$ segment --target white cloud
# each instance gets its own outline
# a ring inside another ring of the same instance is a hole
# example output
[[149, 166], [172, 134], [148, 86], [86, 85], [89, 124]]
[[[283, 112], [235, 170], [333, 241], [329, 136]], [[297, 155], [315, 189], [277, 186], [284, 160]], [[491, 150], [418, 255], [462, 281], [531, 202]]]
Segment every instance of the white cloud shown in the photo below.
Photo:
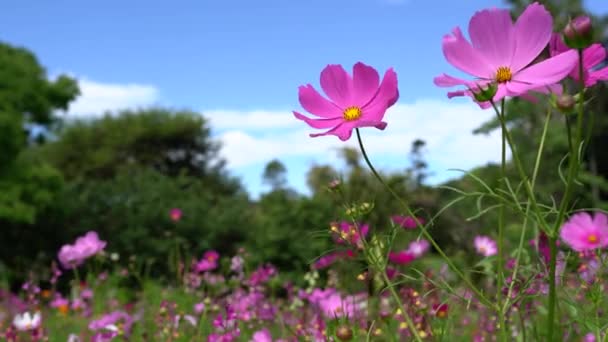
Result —
[[[493, 112], [480, 109], [472, 103], [462, 103], [434, 100], [422, 100], [407, 104], [398, 104], [388, 110], [385, 119], [389, 124], [385, 131], [367, 128], [361, 130], [366, 148], [372, 159], [381, 167], [391, 167], [386, 160], [398, 158], [403, 161], [398, 167], [403, 168], [413, 141], [418, 138], [426, 141], [427, 160], [432, 171], [445, 173], [445, 169], [454, 168], [467, 169], [493, 161], [499, 161], [500, 141], [498, 131], [490, 135], [473, 135], [472, 131], [482, 123], [492, 118]], [[228, 161], [228, 165], [233, 168], [239, 168], [259, 165], [261, 171], [265, 163], [274, 158], [298, 157], [319, 163], [331, 162], [336, 160], [334, 151], [346, 145], [357, 147], [355, 135], [347, 142], [341, 142], [334, 136], [311, 138], [307, 135], [315, 131], [304, 123], [295, 119], [290, 111], [253, 111], [248, 112], [226, 111], [203, 111], [211, 120], [212, 127], [220, 129], [219, 139], [223, 142], [222, 154]], [[280, 130], [267, 130], [272, 128], [280, 128]]]
[[159, 90], [155, 87], [150, 85], [134, 84], [121, 84], [103, 83], [90, 80], [86, 78], [79, 78], [78, 82], [81, 94], [70, 106], [66, 117], [71, 118], [81, 118], [101, 115], [106, 111], [114, 111], [124, 109], [150, 105], [158, 101], [159, 95]]
[[293, 114], [289, 111], [265, 111], [259, 110], [246, 112], [246, 114], [238, 111], [220, 110], [203, 111], [204, 116], [209, 119], [212, 127], [219, 130], [234, 129], [252, 130], [277, 128], [298, 127], [298, 122], [294, 119]]

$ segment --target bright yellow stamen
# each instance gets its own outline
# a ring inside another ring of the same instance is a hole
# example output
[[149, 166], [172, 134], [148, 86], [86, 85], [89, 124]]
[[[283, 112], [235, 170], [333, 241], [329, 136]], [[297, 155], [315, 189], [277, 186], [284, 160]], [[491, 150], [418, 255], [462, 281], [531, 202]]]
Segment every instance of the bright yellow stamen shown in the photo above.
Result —
[[354, 107], [349, 107], [344, 110], [343, 114], [343, 118], [347, 121], [353, 121], [358, 119], [361, 117], [362, 113], [361, 109], [359, 107], [353, 106]]
[[499, 83], [504, 83], [511, 80], [512, 78], [512, 73], [509, 67], [499, 67], [496, 73], [496, 81]]
[[588, 236], [588, 242], [591, 243], [597, 243], [599, 241], [598, 237], [594, 234], [592, 234]]

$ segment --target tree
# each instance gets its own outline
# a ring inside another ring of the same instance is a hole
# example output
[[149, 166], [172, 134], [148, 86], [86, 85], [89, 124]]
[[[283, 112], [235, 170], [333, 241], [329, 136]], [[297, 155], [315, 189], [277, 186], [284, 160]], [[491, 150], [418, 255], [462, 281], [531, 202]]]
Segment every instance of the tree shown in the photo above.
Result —
[[46, 128], [59, 119], [53, 114], [59, 109], [67, 109], [69, 104], [79, 93], [77, 83], [72, 79], [63, 75], [52, 81], [47, 78], [46, 72], [32, 53], [25, 49], [12, 46], [5, 43], [0, 43], [0, 216], [0, 224], [21, 223], [34, 223], [38, 213], [52, 203], [54, 194], [61, 186], [61, 175], [48, 165], [38, 160], [25, 157], [22, 153], [30, 143], [38, 143], [38, 139], [30, 140], [30, 135], [34, 126]]
[[196, 178], [204, 182], [210, 190], [222, 194], [233, 194], [242, 189], [235, 179], [228, 177], [225, 168], [225, 162], [219, 155], [220, 144], [210, 138], [210, 128], [206, 119], [198, 113], [187, 111], [177, 111], [161, 108], [151, 108], [139, 110], [125, 110], [107, 114], [101, 119], [74, 122], [67, 125], [58, 135], [58, 139], [42, 148], [39, 152], [70, 179], [111, 179], [121, 172], [122, 168], [149, 168], [170, 177], [184, 175]]
[[285, 187], [287, 183], [286, 175], [287, 171], [286, 167], [278, 159], [274, 159], [265, 166], [263, 174], [263, 180], [265, 184], [271, 186], [272, 190], [277, 190]]

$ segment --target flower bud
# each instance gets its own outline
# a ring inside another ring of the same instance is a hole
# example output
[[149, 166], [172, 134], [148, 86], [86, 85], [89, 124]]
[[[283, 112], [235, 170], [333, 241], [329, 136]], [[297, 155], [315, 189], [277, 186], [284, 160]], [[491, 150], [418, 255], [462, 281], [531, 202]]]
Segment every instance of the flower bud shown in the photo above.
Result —
[[343, 325], [338, 326], [336, 330], [336, 337], [341, 341], [348, 341], [352, 340], [353, 336], [353, 333], [351, 328], [347, 325], [343, 324]]
[[555, 104], [558, 110], [563, 113], [570, 113], [574, 109], [576, 102], [573, 96], [568, 94], [563, 94], [556, 98]]
[[495, 95], [497, 91], [498, 87], [496, 83], [490, 83], [486, 85], [476, 85], [474, 89], [469, 89], [473, 94], [476, 101], [480, 102], [484, 102], [491, 101]]
[[571, 48], [578, 49], [582, 49], [587, 47], [592, 44], [593, 36], [593, 29], [591, 19], [587, 16], [578, 16], [570, 21], [566, 26], [563, 31], [564, 42]]

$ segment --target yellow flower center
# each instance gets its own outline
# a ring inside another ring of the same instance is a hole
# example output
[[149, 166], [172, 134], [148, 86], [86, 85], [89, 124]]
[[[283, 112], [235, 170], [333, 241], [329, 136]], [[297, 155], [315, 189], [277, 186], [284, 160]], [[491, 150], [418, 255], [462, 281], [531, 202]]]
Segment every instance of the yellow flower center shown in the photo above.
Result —
[[362, 114], [361, 108], [354, 106], [345, 109], [343, 113], [343, 118], [347, 121], [352, 121], [356, 120], [360, 118]]
[[496, 73], [496, 81], [499, 83], [504, 83], [511, 80], [512, 78], [512, 73], [510, 69], [511, 68], [506, 67], [502, 66], [504, 67], [499, 67]]
[[594, 244], [598, 242], [599, 239], [598, 239], [597, 235], [593, 234], [590, 234], [587, 239], [588, 239], [589, 244], [590, 243], [594, 243]]

